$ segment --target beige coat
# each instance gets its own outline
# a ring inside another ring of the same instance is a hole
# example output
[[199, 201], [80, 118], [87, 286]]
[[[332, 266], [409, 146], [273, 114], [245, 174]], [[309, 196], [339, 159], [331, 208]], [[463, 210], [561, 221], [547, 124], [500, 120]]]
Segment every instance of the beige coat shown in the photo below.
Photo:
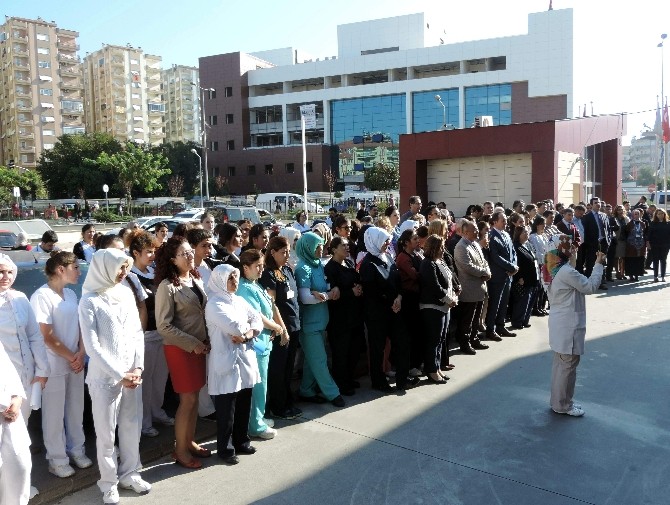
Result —
[[484, 300], [487, 292], [487, 286], [486, 281], [482, 279], [482, 276], [491, 275], [491, 271], [482, 251], [477, 243], [471, 242], [463, 236], [456, 245], [454, 253], [454, 259], [462, 291], [459, 296], [459, 300], [464, 303], [471, 302], [478, 302]]
[[207, 339], [207, 332], [204, 314], [207, 297], [201, 282], [197, 279], [192, 280], [203, 295], [203, 303], [199, 302], [198, 298], [191, 288], [183, 285], [174, 286], [169, 279], [164, 279], [159, 285], [156, 293], [155, 310], [157, 329], [163, 338], [165, 345], [174, 345], [188, 352], [192, 352], [197, 345]]

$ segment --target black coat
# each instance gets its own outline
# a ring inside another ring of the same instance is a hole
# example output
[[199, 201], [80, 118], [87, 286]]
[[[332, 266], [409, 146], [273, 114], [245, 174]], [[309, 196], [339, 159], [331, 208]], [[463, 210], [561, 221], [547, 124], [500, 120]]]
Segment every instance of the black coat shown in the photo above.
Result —
[[538, 274], [535, 261], [536, 261], [535, 255], [526, 247], [519, 242], [515, 242], [514, 244], [517, 255], [517, 265], [519, 269], [517, 273], [514, 276], [514, 283], [518, 283], [521, 278], [524, 282], [524, 287], [535, 287], [538, 283]]
[[421, 263], [419, 271], [421, 289], [420, 294], [420, 304], [443, 305], [445, 297], [449, 294], [449, 273], [447, 272], [448, 266], [443, 262], [438, 262], [434, 261], [429, 258], [425, 258]]
[[670, 222], [653, 222], [649, 225], [647, 238], [652, 248], [659, 247], [670, 247]]

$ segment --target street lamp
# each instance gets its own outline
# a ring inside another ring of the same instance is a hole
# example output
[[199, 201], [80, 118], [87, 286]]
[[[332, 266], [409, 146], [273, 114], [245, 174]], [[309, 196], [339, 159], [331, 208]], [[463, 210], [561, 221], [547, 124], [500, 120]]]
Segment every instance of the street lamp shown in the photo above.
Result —
[[[668, 35], [664, 33], [665, 34], [661, 34], [661, 40], [656, 47], [661, 47], [661, 106], [663, 106], [663, 101], [665, 97], [664, 92], [664, 42]], [[667, 198], [667, 172], [668, 162], [667, 143], [663, 152], [664, 163], [663, 178], [663, 190], [664, 206], [667, 213], [668, 199]], [[657, 198], [655, 203], [658, 205], [660, 202], [660, 198]], [[662, 135], [660, 136], [661, 144], [663, 141]]]
[[199, 160], [199, 168], [200, 190], [200, 207], [204, 209], [203, 198], [203, 182], [202, 175], [203, 177], [202, 170], [202, 159], [201, 157], [195, 149], [191, 149], [191, 152], [197, 156]]
[[202, 143], [204, 155], [205, 179], [205, 185], [206, 197], [208, 201], [210, 197], [209, 192], [208, 174], [207, 153], [207, 146], [206, 142], [207, 134], [206, 130], [208, 125], [206, 123], [205, 103], [204, 101], [205, 93], [206, 91], [211, 93], [217, 91], [213, 88], [204, 88], [193, 82], [190, 84], [198, 87], [201, 92], [201, 97], [200, 104], [201, 108], [202, 138]]
[[441, 130], [445, 130], [447, 129], [446, 118], [446, 107], [442, 100], [440, 95], [436, 93], [435, 98], [435, 100], [439, 103], [440, 103], [443, 108], [443, 123], [441, 129]]

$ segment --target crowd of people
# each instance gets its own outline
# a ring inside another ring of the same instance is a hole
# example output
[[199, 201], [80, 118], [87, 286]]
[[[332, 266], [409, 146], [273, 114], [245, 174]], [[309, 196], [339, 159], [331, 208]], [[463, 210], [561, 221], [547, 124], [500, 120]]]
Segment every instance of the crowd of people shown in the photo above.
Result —
[[[145, 493], [152, 488], [140, 475], [139, 438], [157, 436], [164, 425], [174, 429], [174, 462], [195, 471], [213, 452], [194, 441], [198, 416], [217, 422], [217, 455], [228, 466], [257, 451], [250, 441], [277, 437], [274, 420], [300, 417], [299, 402], [328, 403], [342, 409], [368, 373], [371, 388], [381, 393], [403, 392], [417, 385], [424, 376], [429, 384], [446, 384], [455, 365], [449, 361], [451, 340], [457, 343], [459, 352], [470, 356], [531, 326], [531, 317], [549, 316], [549, 340], [555, 352], [550, 404], [555, 412], [579, 417], [585, 411], [572, 401], [576, 369], [583, 346], [585, 313], [583, 297], [617, 280], [638, 281], [652, 262], [654, 281], [665, 281], [670, 225], [664, 210], [647, 205], [643, 196], [637, 204], [607, 205], [599, 199], [567, 206], [547, 200], [528, 205], [518, 200], [509, 208], [489, 201], [471, 205], [463, 217], [455, 218], [442, 203], [423, 206], [420, 196], [411, 196], [406, 213], [392, 205], [361, 209], [354, 220], [330, 208], [329, 217], [308, 224], [305, 212], [298, 212], [295, 225], [270, 231], [247, 220], [218, 224], [206, 213], [197, 225], [180, 224], [169, 239], [164, 224], [153, 235], [129, 223], [118, 236], [97, 234], [93, 223], [82, 226], [82, 239], [71, 252], [58, 250], [56, 234], [46, 233], [37, 249], [51, 254], [45, 266], [46, 283], [29, 298], [11, 288], [18, 271], [10, 257], [0, 253], [0, 362], [5, 372], [0, 387], [1, 431], [0, 504], [26, 503], [31, 495], [29, 438], [25, 427], [31, 408], [41, 406], [43, 436], [50, 473], [65, 478], [94, 463], [85, 455], [83, 428], [85, 381], [91, 400], [103, 503], [119, 503], [118, 487]], [[78, 283], [80, 260], [89, 263], [80, 301], [68, 286]], [[166, 391], [180, 400], [173, 418], [163, 408]], [[297, 375], [300, 383], [297, 392], [291, 387]]]

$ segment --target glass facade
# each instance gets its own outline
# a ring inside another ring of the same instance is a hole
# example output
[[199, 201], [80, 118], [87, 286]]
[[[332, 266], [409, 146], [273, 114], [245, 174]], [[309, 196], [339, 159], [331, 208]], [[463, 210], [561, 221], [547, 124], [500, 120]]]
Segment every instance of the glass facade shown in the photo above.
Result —
[[438, 94], [446, 109], [446, 124], [458, 129], [459, 123], [459, 90], [456, 88], [450, 89], [436, 90], [424, 92], [416, 92], [412, 94], [413, 111], [412, 124], [412, 132], [416, 133], [439, 130], [443, 126], [444, 110], [442, 106], [434, 97]]
[[331, 101], [331, 143], [338, 145], [340, 149], [339, 162], [340, 176], [362, 176], [365, 169], [371, 167], [376, 163], [398, 163], [398, 149], [399, 135], [406, 133], [406, 106], [404, 94]]
[[509, 125], [512, 121], [511, 84], [501, 84], [497, 85], [482, 86], [465, 88], [465, 127], [473, 126], [475, 117], [484, 115], [493, 116], [493, 125]]

